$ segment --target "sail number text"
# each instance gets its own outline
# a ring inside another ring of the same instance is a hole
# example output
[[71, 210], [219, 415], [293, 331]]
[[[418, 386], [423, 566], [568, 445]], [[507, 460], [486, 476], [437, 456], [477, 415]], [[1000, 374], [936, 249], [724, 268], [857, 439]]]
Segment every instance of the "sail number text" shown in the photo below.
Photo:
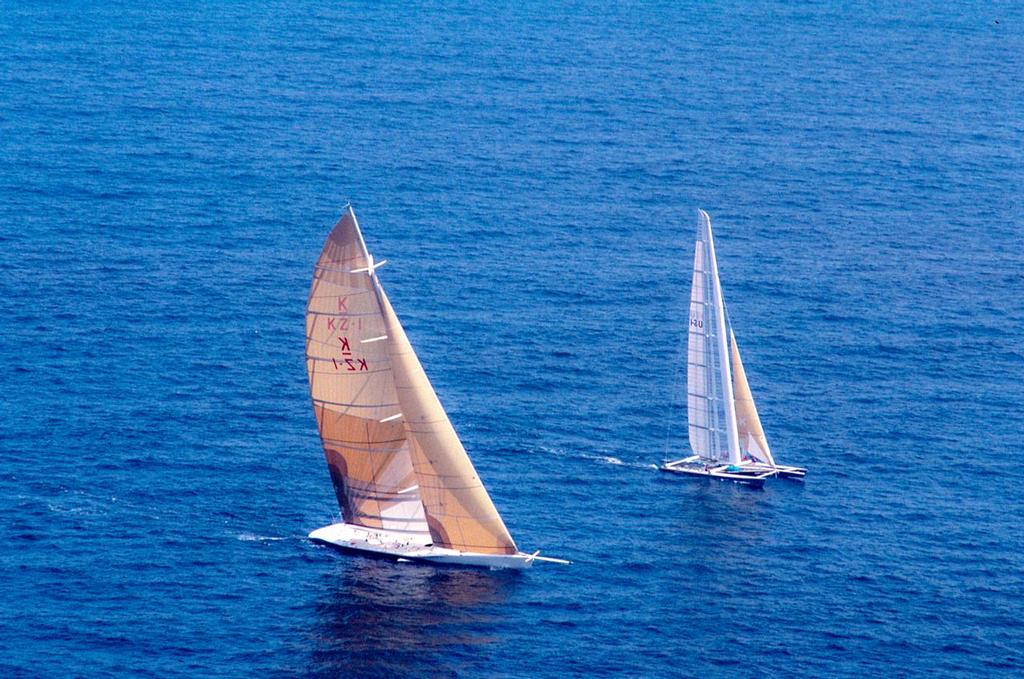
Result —
[[366, 359], [362, 358], [353, 358], [349, 340], [348, 337], [340, 336], [337, 338], [341, 345], [341, 358], [332, 358], [336, 370], [343, 370], [349, 372], [368, 371], [368, 365]]

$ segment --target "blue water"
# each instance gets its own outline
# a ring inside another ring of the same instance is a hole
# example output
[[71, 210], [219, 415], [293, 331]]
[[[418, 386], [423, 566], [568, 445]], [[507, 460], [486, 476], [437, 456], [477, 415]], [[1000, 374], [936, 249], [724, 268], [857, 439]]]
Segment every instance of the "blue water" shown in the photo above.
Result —
[[[322, 3], [6, 3], [0, 9], [0, 675], [7, 676], [740, 676], [1013, 676], [1024, 672], [1024, 546], [1021, 457], [1024, 380], [1024, 12], [1014, 3], [767, 4], [517, 7], [494, 3], [409, 8], [369, 3], [329, 9]], [[390, 260], [380, 275], [448, 411], [519, 546], [575, 561], [516, 575], [399, 565], [338, 555], [303, 538], [338, 515], [307, 395], [302, 318], [314, 258], [346, 200], [353, 200], [374, 255]], [[807, 483], [771, 482], [762, 493], [659, 474], [652, 465], [685, 451], [679, 366], [697, 206], [713, 215], [726, 300], [776, 457], [811, 468]]]

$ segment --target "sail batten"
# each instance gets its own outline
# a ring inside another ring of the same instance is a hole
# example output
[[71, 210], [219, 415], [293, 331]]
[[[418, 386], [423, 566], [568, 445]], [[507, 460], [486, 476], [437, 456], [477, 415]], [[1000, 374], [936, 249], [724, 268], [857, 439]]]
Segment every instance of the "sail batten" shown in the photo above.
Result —
[[[312, 399], [314, 403], [319, 404], [334, 406], [342, 408], [377, 408], [381, 407], [380, 405], [370, 404], [346, 403], [334, 402], [321, 399], [316, 399]], [[397, 402], [392, 404], [381, 404], [383, 405], [398, 406]]]

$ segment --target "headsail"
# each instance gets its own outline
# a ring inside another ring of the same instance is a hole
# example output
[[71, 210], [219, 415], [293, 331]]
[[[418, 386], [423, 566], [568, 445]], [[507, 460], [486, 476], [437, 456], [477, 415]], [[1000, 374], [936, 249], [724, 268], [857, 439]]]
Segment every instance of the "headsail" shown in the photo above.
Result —
[[688, 335], [688, 368], [687, 373], [689, 438], [692, 450], [704, 460], [737, 464], [740, 460], [729, 357], [726, 340], [727, 328], [709, 215], [699, 209], [698, 232], [695, 246]]
[[775, 467], [775, 462], [772, 456], [746, 376], [734, 335], [730, 327], [730, 339], [737, 424], [740, 445], [743, 456], [749, 457], [754, 461]]
[[424, 371], [382, 288], [378, 289], [385, 316], [391, 359], [404, 422], [410, 439], [413, 464], [419, 481], [421, 495], [434, 544], [458, 550], [489, 554], [515, 554], [518, 550], [481, 481]]
[[345, 523], [405, 533], [425, 544], [430, 541], [405, 425], [397, 415], [400, 411], [386, 339], [385, 323], [372, 276], [372, 262], [363, 243], [353, 211], [349, 208], [329, 235], [315, 268], [306, 314], [306, 354], [311, 396], [330, 473]]

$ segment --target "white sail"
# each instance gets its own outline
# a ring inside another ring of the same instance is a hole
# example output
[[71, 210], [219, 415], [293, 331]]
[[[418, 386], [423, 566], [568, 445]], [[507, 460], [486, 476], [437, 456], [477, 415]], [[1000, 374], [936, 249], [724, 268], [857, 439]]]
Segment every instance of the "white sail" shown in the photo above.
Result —
[[694, 453], [708, 461], [738, 464], [741, 458], [736, 419], [728, 342], [727, 324], [719, 279], [709, 216], [703, 210], [699, 210], [697, 241], [695, 246], [688, 335], [687, 374], [689, 438]]

